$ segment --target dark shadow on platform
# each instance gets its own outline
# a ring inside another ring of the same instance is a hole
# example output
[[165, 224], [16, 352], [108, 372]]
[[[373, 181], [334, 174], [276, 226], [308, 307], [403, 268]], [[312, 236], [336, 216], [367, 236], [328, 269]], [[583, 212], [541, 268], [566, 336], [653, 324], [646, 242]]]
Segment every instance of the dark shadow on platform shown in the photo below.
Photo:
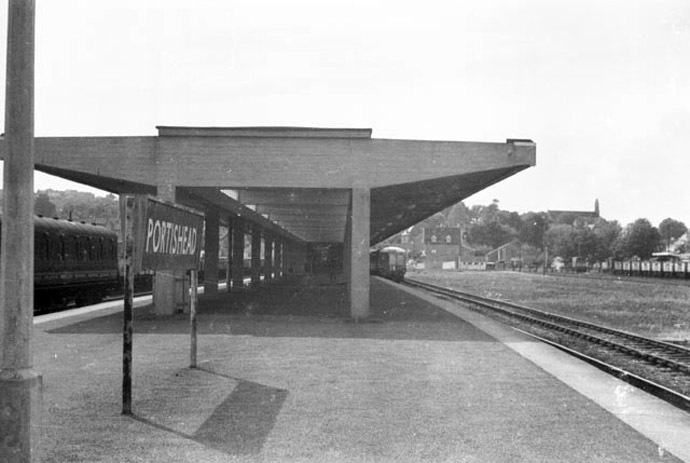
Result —
[[[491, 342], [495, 340], [474, 327], [442, 309], [386, 283], [371, 279], [371, 316], [369, 321], [355, 324], [349, 316], [344, 285], [312, 284], [302, 281], [298, 284], [272, 284], [255, 291], [233, 294], [226, 293], [201, 300], [199, 306], [198, 329], [199, 336], [210, 334], [246, 335], [260, 337], [301, 337], [457, 341], [476, 341]], [[135, 339], [137, 334], [189, 334], [189, 315], [183, 314], [162, 317], [135, 311], [134, 329]], [[76, 323], [48, 331], [55, 334], [112, 334], [122, 332], [122, 314], [115, 314]]]
[[250, 455], [260, 453], [266, 439], [273, 428], [276, 420], [288, 395], [288, 391], [271, 387], [237, 378], [233, 378], [204, 369], [199, 369], [207, 373], [226, 377], [239, 382], [233, 391], [215, 410], [193, 435], [188, 435], [162, 425], [143, 417], [133, 415], [132, 418], [155, 428], [218, 450], [230, 455]]

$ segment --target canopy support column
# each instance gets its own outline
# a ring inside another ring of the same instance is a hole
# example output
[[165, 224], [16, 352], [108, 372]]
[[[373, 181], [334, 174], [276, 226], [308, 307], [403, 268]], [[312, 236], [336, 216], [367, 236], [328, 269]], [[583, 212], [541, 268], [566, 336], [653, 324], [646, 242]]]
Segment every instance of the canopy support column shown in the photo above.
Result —
[[219, 244], [219, 226], [220, 226], [218, 209], [211, 209], [206, 212], [205, 222], [204, 271], [204, 296], [213, 296], [218, 294], [218, 266]]
[[232, 262], [232, 291], [242, 291], [244, 288], [244, 254], [245, 244], [244, 223], [243, 219], [239, 217], [234, 217], [232, 224], [232, 252], [231, 256]]
[[228, 219], [227, 246], [226, 274], [226, 291], [231, 293], [232, 271], [233, 238], [234, 220], [231, 215]]
[[258, 287], [262, 281], [260, 279], [261, 275], [261, 249], [262, 237], [261, 230], [258, 226], [252, 227], [251, 263], [251, 287]]
[[369, 300], [370, 285], [369, 264], [370, 232], [370, 190], [363, 188], [352, 189], [348, 211], [345, 237], [344, 254], [344, 263], [347, 285], [347, 293], [349, 297], [351, 316], [356, 321], [368, 318], [370, 313]]
[[264, 271], [265, 273], [265, 280], [267, 283], [273, 280], [274, 264], [273, 260], [274, 258], [273, 245], [274, 247], [274, 238], [270, 235], [267, 234], [265, 238], [265, 253], [264, 251], [265, 259]]

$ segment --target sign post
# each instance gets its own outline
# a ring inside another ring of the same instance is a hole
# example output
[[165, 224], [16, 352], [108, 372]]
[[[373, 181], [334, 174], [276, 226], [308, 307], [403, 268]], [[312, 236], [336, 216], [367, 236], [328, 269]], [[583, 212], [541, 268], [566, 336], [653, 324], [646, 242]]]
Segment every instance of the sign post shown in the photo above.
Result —
[[190, 322], [191, 326], [191, 368], [196, 367], [196, 341], [197, 269], [199, 264], [200, 248], [204, 217], [200, 212], [179, 205], [159, 200], [149, 196], [138, 195], [125, 197], [125, 238], [124, 243], [125, 279], [125, 293], [123, 335], [123, 367], [122, 396], [123, 400], [122, 413], [126, 415], [132, 415], [132, 355], [133, 333], [132, 313], [133, 303], [133, 275], [143, 270], [191, 269], [192, 292]]
[[132, 358], [133, 336], [132, 313], [133, 315], [133, 266], [134, 228], [134, 220], [136, 209], [135, 197], [129, 196], [125, 198], [125, 216], [124, 221], [125, 225], [124, 242], [124, 301], [123, 324], [123, 366], [122, 389], [122, 414], [127, 415], [132, 415]]
[[197, 368], [197, 302], [198, 280], [198, 274], [196, 269], [190, 271], [190, 284], [191, 290], [190, 311], [190, 368]]

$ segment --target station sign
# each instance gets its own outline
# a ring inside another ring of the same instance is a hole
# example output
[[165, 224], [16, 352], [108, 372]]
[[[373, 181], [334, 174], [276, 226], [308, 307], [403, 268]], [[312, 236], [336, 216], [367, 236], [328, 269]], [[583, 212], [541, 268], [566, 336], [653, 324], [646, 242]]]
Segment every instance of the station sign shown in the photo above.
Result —
[[157, 199], [150, 196], [141, 195], [136, 197], [133, 237], [133, 266], [136, 271], [145, 270], [151, 270], [194, 269], [198, 268], [203, 235], [204, 215], [190, 208]]
[[122, 216], [124, 248], [125, 283], [123, 317], [123, 345], [122, 414], [132, 415], [133, 312], [134, 298], [134, 275], [142, 270], [183, 270], [191, 269], [190, 276], [191, 297], [190, 304], [191, 347], [190, 352], [191, 368], [196, 367], [196, 313], [198, 280], [197, 275], [204, 221], [204, 215], [195, 210], [146, 195], [124, 196]]

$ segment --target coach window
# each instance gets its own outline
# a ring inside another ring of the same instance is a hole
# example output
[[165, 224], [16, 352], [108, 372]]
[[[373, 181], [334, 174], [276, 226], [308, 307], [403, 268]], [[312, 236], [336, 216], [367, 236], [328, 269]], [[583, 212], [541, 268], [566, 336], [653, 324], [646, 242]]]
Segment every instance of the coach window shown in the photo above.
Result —
[[65, 236], [62, 234], [60, 234], [59, 239], [59, 259], [61, 262], [66, 260], [67, 256], [67, 251], [66, 247]]
[[77, 262], [80, 260], [80, 248], [81, 248], [79, 240], [77, 236], [72, 236], [70, 240], [70, 247], [69, 252], [70, 256], [70, 260]]
[[46, 261], [50, 261], [50, 237], [48, 233], [43, 233], [43, 237], [42, 241], [44, 248], [43, 250]]

